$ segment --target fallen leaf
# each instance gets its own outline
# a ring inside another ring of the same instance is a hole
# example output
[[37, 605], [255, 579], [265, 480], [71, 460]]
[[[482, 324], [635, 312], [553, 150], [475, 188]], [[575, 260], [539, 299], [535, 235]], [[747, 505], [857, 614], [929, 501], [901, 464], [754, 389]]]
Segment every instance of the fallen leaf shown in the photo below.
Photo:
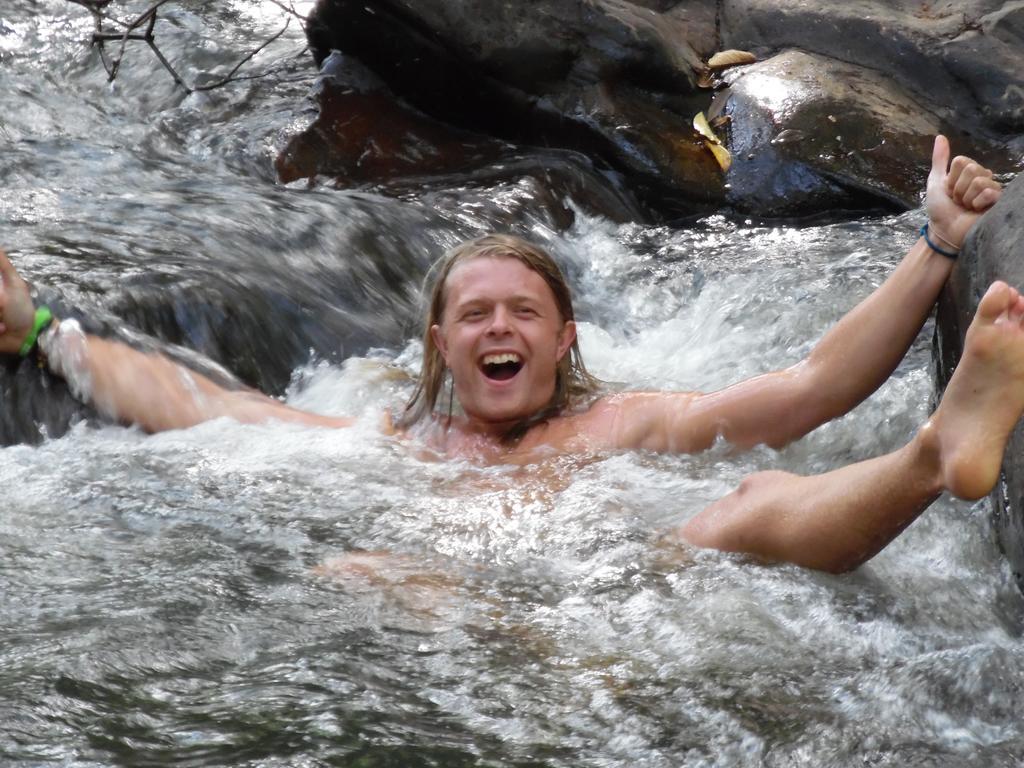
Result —
[[693, 126], [696, 131], [709, 141], [716, 144], [720, 144], [720, 141], [711, 128], [703, 112], [699, 112], [693, 119]]
[[727, 172], [731, 166], [732, 160], [730, 152], [724, 147], [718, 144], [709, 142], [705, 142], [705, 146], [711, 151], [723, 172]]
[[693, 119], [693, 127], [703, 138], [703, 142], [706, 148], [710, 150], [724, 173], [731, 167], [732, 160], [731, 155], [727, 149], [722, 145], [720, 140], [715, 134], [711, 128], [703, 112], [699, 112]]
[[750, 52], [731, 49], [714, 54], [708, 61], [708, 67], [712, 70], [722, 69], [733, 66], [752, 63], [757, 61], [756, 56]]
[[704, 68], [701, 72], [697, 81], [698, 87], [708, 89], [715, 87], [715, 80], [713, 75], [710, 70]]

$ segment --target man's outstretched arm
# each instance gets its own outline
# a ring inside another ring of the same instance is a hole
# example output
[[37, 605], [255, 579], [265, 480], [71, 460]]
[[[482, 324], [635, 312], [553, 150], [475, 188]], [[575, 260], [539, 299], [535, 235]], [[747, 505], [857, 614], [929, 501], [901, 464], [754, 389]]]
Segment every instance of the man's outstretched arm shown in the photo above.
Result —
[[[297, 410], [254, 390], [231, 391], [221, 387], [208, 378], [156, 353], [141, 352], [124, 344], [83, 333], [76, 322], [55, 320], [41, 342], [50, 370], [66, 379], [75, 395], [90, 403], [106, 416], [127, 424], [134, 424], [149, 432], [188, 427], [210, 419], [225, 417], [248, 423], [275, 419], [317, 426], [342, 427], [352, 424], [350, 419], [325, 416]], [[18, 355], [32, 330], [36, 314], [27, 286], [4, 253], [0, 249], [0, 354]]]
[[[880, 386], [891, 375], [924, 324], [955, 262], [932, 249], [921, 237], [885, 282], [830, 329], [804, 360], [788, 368], [758, 376], [714, 393], [627, 393], [610, 397], [593, 408], [594, 432], [615, 447], [691, 453], [708, 448], [718, 436], [741, 448], [763, 443], [778, 448], [852, 409]], [[945, 242], [944, 250], [959, 246], [981, 214], [998, 200], [1002, 191], [990, 171], [962, 156], [949, 163], [949, 143], [941, 136], [936, 139], [928, 184], [927, 203], [932, 243]]]

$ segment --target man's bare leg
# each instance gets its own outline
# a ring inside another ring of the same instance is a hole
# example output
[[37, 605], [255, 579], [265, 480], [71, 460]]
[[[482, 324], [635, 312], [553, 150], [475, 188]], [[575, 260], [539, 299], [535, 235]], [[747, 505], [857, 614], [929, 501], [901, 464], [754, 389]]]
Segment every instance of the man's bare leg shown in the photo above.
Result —
[[815, 476], [804, 477], [782, 472], [762, 472], [745, 479], [737, 490], [707, 508], [683, 525], [675, 534], [697, 546], [747, 553], [769, 560], [784, 561], [836, 573], [853, 569], [879, 552], [945, 490], [964, 499], [976, 499], [988, 494], [997, 479], [1007, 438], [1024, 410], [1024, 299], [1017, 290], [999, 281], [989, 288], [966, 335], [964, 354], [935, 413], [906, 446], [890, 454]]

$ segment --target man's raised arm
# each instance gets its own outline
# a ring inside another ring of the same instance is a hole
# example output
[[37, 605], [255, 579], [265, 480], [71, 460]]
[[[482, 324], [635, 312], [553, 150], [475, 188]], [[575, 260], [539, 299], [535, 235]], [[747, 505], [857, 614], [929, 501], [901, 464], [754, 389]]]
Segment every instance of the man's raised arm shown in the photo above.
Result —
[[342, 427], [351, 425], [351, 419], [324, 416], [297, 410], [254, 390], [230, 391], [219, 386], [208, 378], [156, 353], [145, 353], [123, 344], [84, 333], [75, 321], [54, 321], [35, 339], [45, 317], [37, 313], [26, 285], [4, 253], [0, 252], [0, 354], [25, 356], [37, 342], [51, 371], [67, 380], [73, 393], [82, 400], [90, 403], [106, 416], [124, 423], [137, 425], [149, 432], [188, 427], [213, 418], [226, 417], [249, 423], [275, 419], [317, 426]]
[[851, 410], [880, 386], [891, 375], [921, 329], [953, 267], [953, 260], [938, 251], [956, 252], [978, 217], [1001, 197], [1001, 186], [987, 169], [963, 156], [949, 162], [950, 150], [946, 137], [938, 136], [935, 142], [927, 190], [927, 210], [930, 222], [929, 237], [921, 237], [885, 282], [830, 329], [804, 360], [784, 370], [764, 374], [710, 394], [686, 393], [626, 393], [607, 398], [592, 409], [593, 431], [600, 441], [621, 448], [644, 448], [657, 451], [690, 452], [705, 450], [719, 437], [741, 448], [763, 443], [777, 448], [802, 436], [818, 426]]

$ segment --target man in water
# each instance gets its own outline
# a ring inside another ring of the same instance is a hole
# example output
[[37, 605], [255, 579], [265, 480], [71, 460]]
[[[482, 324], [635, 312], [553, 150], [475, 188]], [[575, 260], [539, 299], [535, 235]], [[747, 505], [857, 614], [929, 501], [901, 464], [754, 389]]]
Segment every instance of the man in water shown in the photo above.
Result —
[[[850, 410], [887, 380], [920, 330], [952, 268], [952, 256], [980, 215], [998, 200], [1002, 189], [988, 170], [962, 156], [949, 163], [949, 142], [937, 137], [926, 196], [930, 226], [886, 281], [824, 336], [804, 361], [709, 394], [689, 392], [624, 392], [602, 395], [580, 358], [570, 292], [555, 262], [543, 250], [515, 237], [492, 235], [459, 246], [440, 263], [424, 334], [424, 358], [419, 384], [394, 431], [416, 438], [442, 454], [497, 463], [534, 463], [556, 454], [630, 450], [698, 453], [722, 438], [740, 449], [763, 443], [778, 448]], [[738, 489], [683, 524], [672, 534], [692, 544], [836, 572], [852, 569], [878, 552], [944, 491], [968, 500], [983, 497], [995, 484], [1008, 435], [1024, 410], [1024, 299], [1016, 289], [997, 281], [984, 296], [967, 335], [963, 357], [936, 412], [906, 446], [890, 454], [813, 477], [765, 471], [746, 478]], [[163, 357], [83, 333], [74, 321], [47, 323], [47, 310], [34, 308], [25, 283], [0, 251], [0, 354], [28, 354], [35, 343], [51, 371], [66, 378], [73, 392], [110, 417], [152, 431], [187, 427], [224, 415], [245, 422], [280, 419], [318, 426], [346, 427], [352, 420], [302, 412], [255, 391], [229, 391]], [[447, 370], [460, 413], [436, 411]]]

